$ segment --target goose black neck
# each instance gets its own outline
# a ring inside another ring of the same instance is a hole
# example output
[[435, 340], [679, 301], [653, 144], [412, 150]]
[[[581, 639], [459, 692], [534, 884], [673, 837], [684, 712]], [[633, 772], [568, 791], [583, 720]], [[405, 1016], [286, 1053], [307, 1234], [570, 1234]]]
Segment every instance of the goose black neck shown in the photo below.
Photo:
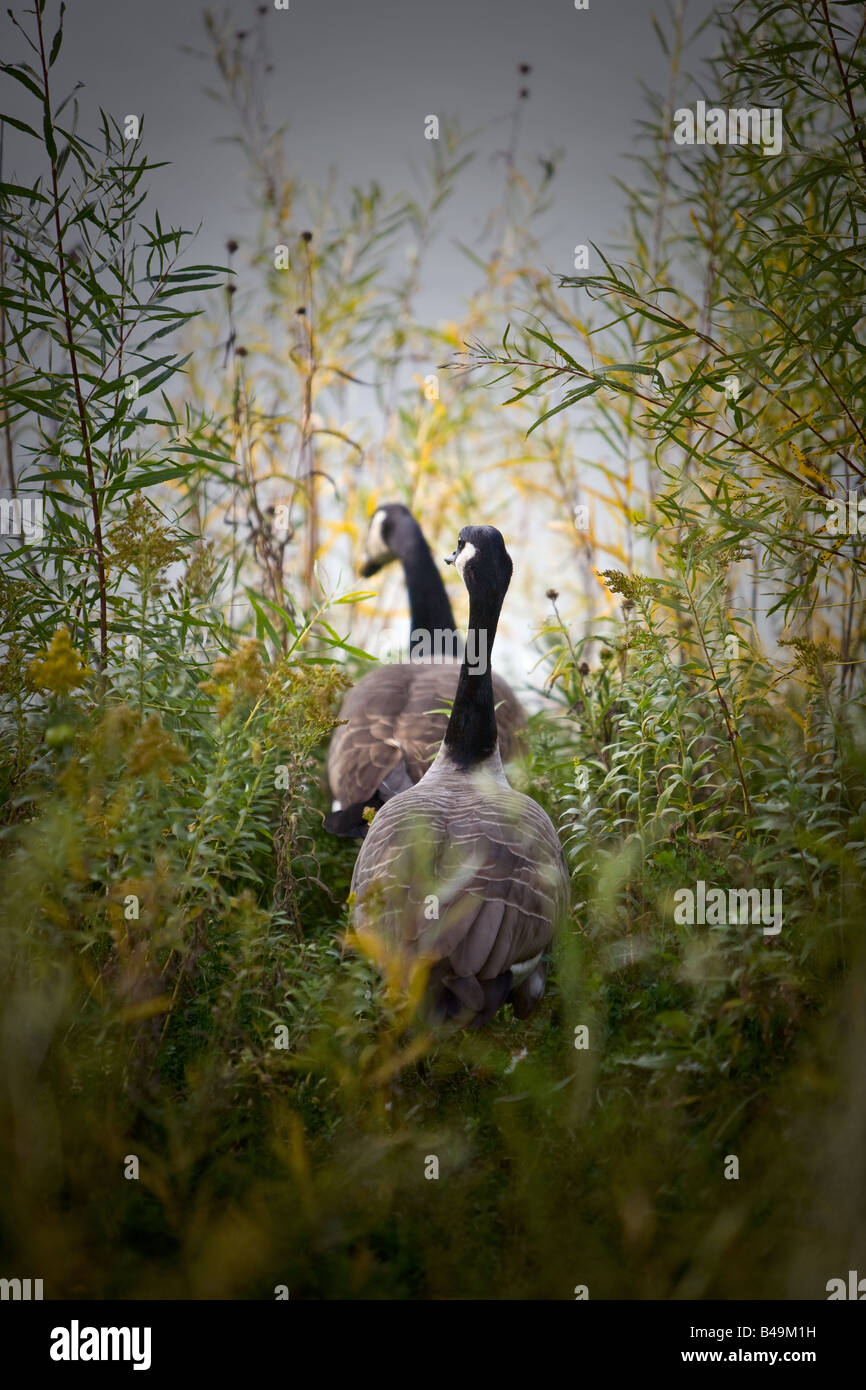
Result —
[[470, 595], [469, 626], [465, 650], [452, 710], [444, 739], [444, 744], [451, 762], [462, 769], [468, 769], [484, 761], [494, 753], [497, 745], [497, 731], [492, 676], [491, 655], [504, 595], [488, 591], [478, 596]]
[[454, 617], [444, 584], [420, 527], [416, 526], [411, 536], [401, 548], [399, 557], [403, 566], [410, 604], [410, 646], [419, 639], [413, 638], [413, 634], [419, 633], [428, 635], [423, 639], [431, 643], [435, 632], [453, 633], [455, 628]]

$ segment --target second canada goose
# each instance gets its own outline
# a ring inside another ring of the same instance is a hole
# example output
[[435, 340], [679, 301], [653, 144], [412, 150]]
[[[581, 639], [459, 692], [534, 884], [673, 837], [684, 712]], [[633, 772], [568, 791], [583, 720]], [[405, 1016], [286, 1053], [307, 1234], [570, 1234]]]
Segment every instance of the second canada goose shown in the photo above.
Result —
[[[443, 738], [458, 682], [462, 646], [444, 584], [419, 525], [408, 508], [399, 503], [381, 506], [371, 518], [362, 573], [367, 578], [393, 560], [401, 561], [407, 584], [411, 616], [409, 661], [383, 664], [366, 675], [345, 696], [327, 757], [327, 776], [333, 799], [332, 812], [325, 818], [325, 828], [338, 835], [363, 837], [366, 832], [365, 807], [379, 807], [396, 794], [415, 784], [429, 767]], [[494, 697], [502, 756], [506, 761], [520, 751], [526, 714], [506, 681], [494, 676]]]
[[533, 799], [512, 789], [503, 772], [494, 713], [494, 683], [488, 657], [513, 566], [498, 529], [472, 525], [462, 530], [452, 559], [470, 592], [469, 634], [485, 635], [478, 645], [488, 659], [474, 663], [468, 643], [447, 729], [436, 759], [418, 784], [385, 804], [376, 814], [356, 862], [352, 883], [356, 932], [377, 934], [407, 969], [418, 959], [429, 963], [428, 994], [435, 1015], [474, 1025], [486, 1023], [507, 999], [521, 1018], [532, 1012], [544, 994], [547, 969], [543, 956], [568, 906], [569, 879], [561, 846], [550, 818]]

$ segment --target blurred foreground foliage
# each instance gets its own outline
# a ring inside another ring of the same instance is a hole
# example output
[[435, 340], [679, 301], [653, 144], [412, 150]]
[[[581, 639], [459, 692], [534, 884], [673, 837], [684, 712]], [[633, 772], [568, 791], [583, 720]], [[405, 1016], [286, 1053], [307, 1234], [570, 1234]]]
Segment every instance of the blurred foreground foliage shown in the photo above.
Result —
[[[464, 325], [438, 332], [412, 317], [418, 260], [395, 282], [384, 248], [407, 229], [422, 251], [467, 157], [456, 134], [436, 151], [428, 206], [353, 189], [341, 211], [296, 189], [258, 125], [255, 71], [214, 19], [208, 27], [226, 93], [237, 108], [269, 245], [293, 246], [288, 286], [263, 262], [258, 286], [271, 313], [248, 321], [287, 329], [289, 346], [240, 338], [243, 310], [225, 290], [227, 343], [203, 344], [208, 318], [198, 321], [189, 362], [166, 346], [227, 272], [178, 260], [186, 235], [142, 220], [146, 159], [107, 116], [88, 143], [50, 88], [61, 40], [40, 0], [29, 32], [37, 59], [3, 67], [35, 100], [38, 120], [10, 124], [42, 149], [46, 172], [36, 185], [2, 184], [3, 437], [10, 487], [45, 501], [45, 543], [6, 547], [2, 580], [3, 893], [0, 1112], [2, 1274], [44, 1278], [46, 1297], [269, 1298], [284, 1284], [293, 1298], [571, 1298], [585, 1284], [591, 1298], [823, 1298], [827, 1279], [863, 1264], [866, 999], [862, 541], [814, 524], [815, 507], [863, 477], [862, 233], [866, 156], [851, 101], [863, 98], [864, 63], [844, 6], [739, 4], [720, 24], [712, 99], [783, 101], [789, 143], [777, 161], [747, 147], [670, 152], [671, 99], [657, 107], [624, 265], [554, 287], [537, 271], [527, 227], [544, 200], [508, 157], [497, 241]], [[317, 565], [347, 517], [395, 490], [411, 502], [446, 500], [444, 525], [478, 516], [479, 471], [460, 460], [483, 437], [490, 475], [549, 511], [575, 560], [539, 636], [549, 700], [532, 718], [532, 754], [519, 777], [556, 817], [573, 872], [574, 902], [543, 1009], [526, 1025], [507, 1015], [480, 1036], [425, 1037], [367, 957], [345, 948], [346, 897], [355, 847], [323, 835], [322, 751], [350, 671], [362, 670], [366, 596], [328, 590]], [[783, 930], [678, 924], [674, 893], [701, 880], [713, 886], [783, 890]], [[471, 362], [521, 376], [514, 414], [468, 372], [448, 402], [424, 403], [412, 364], [468, 342]], [[588, 394], [613, 453], [594, 492], [574, 462]], [[377, 370], [380, 437], [358, 442], [344, 385], [360, 383]], [[586, 495], [619, 519], [619, 539], [572, 523], [572, 508]], [[686, 7], [678, 3], [662, 37], [680, 71]], [[534, 327], [490, 350], [479, 345], [522, 310]], [[579, 316], [583, 294], [603, 302], [604, 332]]]

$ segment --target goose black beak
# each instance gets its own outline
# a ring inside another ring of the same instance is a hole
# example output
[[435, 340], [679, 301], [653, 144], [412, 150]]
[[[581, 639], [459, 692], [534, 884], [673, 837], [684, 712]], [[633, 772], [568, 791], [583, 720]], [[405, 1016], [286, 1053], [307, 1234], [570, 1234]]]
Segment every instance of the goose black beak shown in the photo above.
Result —
[[376, 560], [368, 556], [364, 556], [359, 572], [361, 577], [368, 578], [377, 573], [382, 568], [386, 562], [385, 560]]
[[451, 565], [455, 563], [458, 552], [456, 549], [450, 556], [444, 558], [444, 563]]

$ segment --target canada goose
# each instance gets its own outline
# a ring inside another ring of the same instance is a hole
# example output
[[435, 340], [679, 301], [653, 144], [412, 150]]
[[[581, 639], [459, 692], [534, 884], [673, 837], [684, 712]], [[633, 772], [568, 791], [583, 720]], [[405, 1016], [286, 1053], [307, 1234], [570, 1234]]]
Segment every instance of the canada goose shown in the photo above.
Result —
[[543, 956], [568, 905], [569, 879], [561, 846], [549, 817], [533, 799], [512, 789], [503, 772], [494, 713], [494, 686], [489, 657], [513, 566], [498, 529], [472, 525], [461, 530], [456, 551], [448, 562], [456, 564], [470, 595], [469, 637], [484, 635], [476, 647], [489, 659], [473, 663], [469, 641], [444, 739], [432, 766], [415, 786], [385, 804], [376, 814], [356, 862], [352, 883], [355, 928], [359, 936], [374, 932], [408, 965], [422, 958], [429, 963], [428, 992], [434, 1015], [477, 1026], [488, 1021], [507, 999], [521, 1019], [531, 1013], [544, 994], [547, 969]]
[[[442, 741], [458, 682], [462, 647], [445, 587], [418, 522], [403, 504], [388, 504], [379, 508], [371, 519], [361, 574], [368, 577], [396, 558], [402, 563], [410, 600], [410, 661], [384, 664], [369, 673], [345, 696], [327, 757], [327, 774], [333, 800], [332, 811], [325, 819], [325, 828], [339, 835], [362, 837], [366, 834], [365, 806], [379, 807], [395, 795], [414, 785], [429, 767]], [[494, 696], [502, 755], [506, 761], [521, 749], [525, 712], [506, 681], [494, 676]]]

